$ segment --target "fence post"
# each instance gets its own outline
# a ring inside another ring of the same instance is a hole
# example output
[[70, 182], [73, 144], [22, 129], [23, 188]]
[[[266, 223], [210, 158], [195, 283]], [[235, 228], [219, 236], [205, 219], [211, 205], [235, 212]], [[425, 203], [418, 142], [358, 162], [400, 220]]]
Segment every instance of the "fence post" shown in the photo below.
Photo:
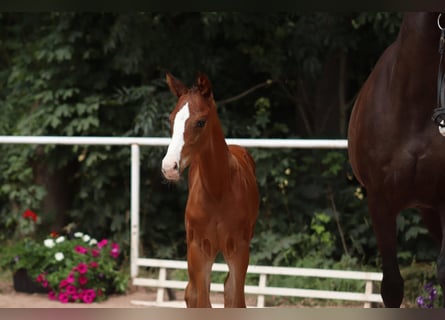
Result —
[[[367, 297], [372, 294], [373, 289], [373, 285], [372, 281], [366, 281], [365, 288], [365, 294]], [[368, 301], [367, 300], [364, 304], [364, 308], [369, 308], [371, 307], [371, 303]]]
[[[159, 286], [157, 290], [157, 296], [156, 301], [157, 303], [161, 303], [163, 302], [164, 294], [164, 288], [163, 286]], [[161, 267], [159, 270], [159, 280], [162, 282], [166, 280], [166, 273], [167, 275], [166, 268]]]
[[[267, 283], [267, 276], [265, 273], [261, 273], [259, 277], [259, 282], [258, 287], [261, 288], [265, 288]], [[263, 308], [265, 305], [265, 296], [263, 295], [258, 295], [257, 300], [257, 307], [259, 308]]]
[[138, 276], [138, 266], [137, 264], [139, 256], [139, 225], [140, 183], [140, 149], [138, 144], [132, 144], [131, 147], [131, 252], [130, 257], [131, 271], [130, 269], [132, 279]]

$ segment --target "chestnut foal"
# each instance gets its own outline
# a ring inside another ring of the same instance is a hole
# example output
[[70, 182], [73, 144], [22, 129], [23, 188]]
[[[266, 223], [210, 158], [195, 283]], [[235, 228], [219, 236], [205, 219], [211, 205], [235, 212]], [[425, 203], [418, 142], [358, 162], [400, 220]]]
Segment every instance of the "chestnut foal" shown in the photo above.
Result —
[[172, 93], [178, 97], [176, 105], [170, 116], [172, 138], [162, 164], [162, 171], [166, 179], [177, 182], [184, 170], [189, 167], [188, 185], [189, 193], [185, 211], [188, 271], [189, 279], [185, 292], [186, 307], [211, 307], [210, 298], [211, 268], [218, 252], [222, 252], [229, 269], [224, 285], [224, 307], [245, 307], [244, 285], [249, 259], [249, 247], [253, 234], [259, 208], [259, 195], [255, 172], [255, 162], [245, 149], [236, 145], [227, 145], [218, 116], [210, 81], [206, 75], [198, 74], [195, 87], [189, 88], [167, 72], [166, 79]]

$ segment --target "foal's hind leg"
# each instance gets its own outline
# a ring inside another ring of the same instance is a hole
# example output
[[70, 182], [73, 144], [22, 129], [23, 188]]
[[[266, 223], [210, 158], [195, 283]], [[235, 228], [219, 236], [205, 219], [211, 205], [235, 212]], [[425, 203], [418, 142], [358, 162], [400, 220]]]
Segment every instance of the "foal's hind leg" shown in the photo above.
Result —
[[249, 242], [244, 239], [240, 239], [236, 240], [230, 237], [226, 241], [223, 252], [223, 255], [229, 268], [229, 272], [224, 283], [224, 306], [230, 308], [244, 308], [246, 307], [244, 291], [245, 279], [249, 261]]
[[404, 293], [404, 284], [400, 272], [397, 259], [397, 238], [396, 217], [398, 212], [394, 210], [389, 209], [389, 206], [385, 205], [384, 200], [380, 199], [376, 199], [368, 192], [368, 206], [372, 221], [373, 227], [382, 261], [382, 266], [383, 276], [381, 288], [381, 294], [385, 307], [399, 308], [402, 302]]

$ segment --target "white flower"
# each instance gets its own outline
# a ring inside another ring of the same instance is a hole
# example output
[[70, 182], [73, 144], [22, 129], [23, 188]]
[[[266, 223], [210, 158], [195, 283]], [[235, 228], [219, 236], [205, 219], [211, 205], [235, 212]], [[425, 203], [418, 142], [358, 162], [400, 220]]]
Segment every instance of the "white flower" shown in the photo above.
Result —
[[44, 241], [44, 245], [48, 248], [53, 248], [55, 244], [55, 243], [53, 239], [47, 238], [49, 239], [45, 239]]
[[81, 232], [75, 232], [74, 235], [74, 237], [79, 238], [83, 237], [83, 233]]
[[65, 239], [65, 237], [64, 236], [60, 236], [54, 241], [57, 243], [62, 243]]
[[97, 244], [97, 240], [93, 238], [93, 239], [90, 240], [89, 245], [92, 246]]
[[91, 237], [89, 235], [85, 234], [82, 239], [83, 239], [84, 242], [86, 242], [90, 241]]
[[60, 261], [64, 259], [64, 254], [61, 252], [56, 252], [54, 256], [57, 261]]

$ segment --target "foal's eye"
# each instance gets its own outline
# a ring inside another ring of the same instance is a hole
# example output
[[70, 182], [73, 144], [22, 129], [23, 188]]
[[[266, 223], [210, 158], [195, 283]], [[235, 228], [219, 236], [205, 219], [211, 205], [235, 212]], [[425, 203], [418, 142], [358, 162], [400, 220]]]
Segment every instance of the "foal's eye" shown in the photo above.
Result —
[[203, 128], [206, 122], [206, 120], [198, 120], [196, 123], [196, 127], [201, 128]]

